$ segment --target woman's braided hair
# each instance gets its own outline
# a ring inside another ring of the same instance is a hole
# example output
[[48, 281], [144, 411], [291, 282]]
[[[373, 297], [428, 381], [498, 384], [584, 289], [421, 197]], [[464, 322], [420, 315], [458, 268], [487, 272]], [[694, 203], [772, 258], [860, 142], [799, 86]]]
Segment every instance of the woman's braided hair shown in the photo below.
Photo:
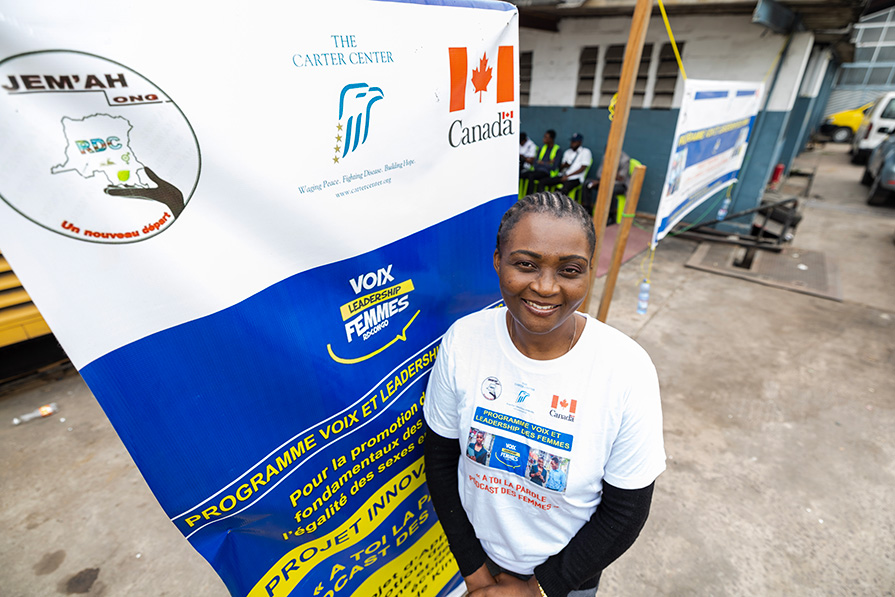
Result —
[[521, 198], [506, 211], [501, 220], [497, 234], [497, 250], [500, 251], [501, 245], [506, 243], [511, 231], [524, 215], [531, 213], [548, 214], [558, 218], [572, 218], [578, 221], [587, 236], [591, 257], [595, 249], [596, 237], [594, 225], [591, 217], [583, 207], [563, 193], [551, 192], [538, 192]]

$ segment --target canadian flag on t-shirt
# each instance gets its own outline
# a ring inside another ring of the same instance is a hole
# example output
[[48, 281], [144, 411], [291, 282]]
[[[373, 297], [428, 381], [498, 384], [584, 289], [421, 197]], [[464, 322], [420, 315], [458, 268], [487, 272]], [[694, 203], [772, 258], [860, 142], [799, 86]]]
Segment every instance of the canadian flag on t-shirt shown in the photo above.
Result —
[[568, 410], [569, 414], [574, 414], [576, 410], [577, 401], [573, 399], [569, 401], [565, 399], [560, 400], [560, 398], [554, 394], [551, 405], [553, 409], [560, 408], [563, 410]]
[[[471, 70], [470, 74], [466, 47], [450, 47], [449, 51], [450, 69], [450, 95], [449, 112], [461, 111], [466, 108], [467, 81], [472, 82], [473, 92], [481, 103], [491, 81], [493, 68], [486, 51], [480, 58], [474, 57], [478, 62], [477, 66]], [[496, 103], [510, 102], [514, 100], [514, 46], [499, 46], [497, 58], [496, 87]]]

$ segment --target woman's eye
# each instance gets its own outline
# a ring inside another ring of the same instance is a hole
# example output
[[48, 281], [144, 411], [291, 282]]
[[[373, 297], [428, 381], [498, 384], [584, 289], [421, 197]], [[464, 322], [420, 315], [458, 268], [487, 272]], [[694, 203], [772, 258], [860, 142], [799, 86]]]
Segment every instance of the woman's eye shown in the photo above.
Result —
[[532, 262], [524, 261], [520, 261], [516, 263], [516, 266], [525, 269], [530, 269], [535, 267], [533, 263]]
[[579, 268], [575, 267], [567, 267], [562, 270], [562, 273], [567, 276], [573, 277], [581, 274], [583, 272]]

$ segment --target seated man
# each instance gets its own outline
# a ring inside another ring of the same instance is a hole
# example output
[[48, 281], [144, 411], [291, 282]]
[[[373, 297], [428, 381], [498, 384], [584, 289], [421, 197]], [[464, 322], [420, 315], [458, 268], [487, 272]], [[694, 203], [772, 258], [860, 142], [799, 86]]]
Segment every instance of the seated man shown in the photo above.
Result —
[[529, 138], [525, 132], [520, 132], [520, 139], [519, 157], [520, 161], [520, 175], [525, 172], [529, 171], [533, 169], [533, 164], [538, 153], [538, 146]]
[[583, 136], [579, 133], [575, 133], [570, 140], [570, 148], [564, 152], [558, 175], [553, 176], [540, 180], [541, 187], [560, 185], [564, 193], [568, 194], [573, 188], [583, 183], [586, 172], [591, 165], [593, 160], [591, 150], [582, 146]]
[[[542, 180], [559, 174], [560, 160], [560, 147], [555, 144], [556, 132], [551, 129], [545, 132], [543, 139], [543, 144], [538, 154], [538, 158], [531, 161], [532, 169], [521, 174], [519, 178], [537, 182]], [[529, 193], [534, 192], [538, 189], [529, 189]]]
[[[630, 172], [630, 157], [623, 151], [621, 151], [614, 187], [611, 194], [610, 203], [610, 221], [614, 220], [614, 214], [616, 207], [616, 196], [626, 194], [631, 177]], [[604, 155], [599, 168], [594, 179], [588, 178], [584, 184], [582, 200], [582, 204], [589, 213], [592, 213], [596, 203], [605, 157], [605, 149]]]

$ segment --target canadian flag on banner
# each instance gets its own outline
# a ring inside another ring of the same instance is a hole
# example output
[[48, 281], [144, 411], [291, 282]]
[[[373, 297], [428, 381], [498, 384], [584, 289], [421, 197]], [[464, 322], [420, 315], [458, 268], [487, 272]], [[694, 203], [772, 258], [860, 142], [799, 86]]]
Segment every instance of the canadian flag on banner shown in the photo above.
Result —
[[[466, 47], [453, 47], [449, 49], [450, 67], [450, 112], [464, 110], [466, 101], [467, 81], [471, 82], [480, 102], [482, 101], [482, 94], [488, 91], [488, 86], [492, 79], [492, 67], [486, 52], [478, 59], [478, 64], [470, 73]], [[496, 102], [500, 103], [514, 101], [514, 46], [499, 46], [497, 58], [496, 89]]]

